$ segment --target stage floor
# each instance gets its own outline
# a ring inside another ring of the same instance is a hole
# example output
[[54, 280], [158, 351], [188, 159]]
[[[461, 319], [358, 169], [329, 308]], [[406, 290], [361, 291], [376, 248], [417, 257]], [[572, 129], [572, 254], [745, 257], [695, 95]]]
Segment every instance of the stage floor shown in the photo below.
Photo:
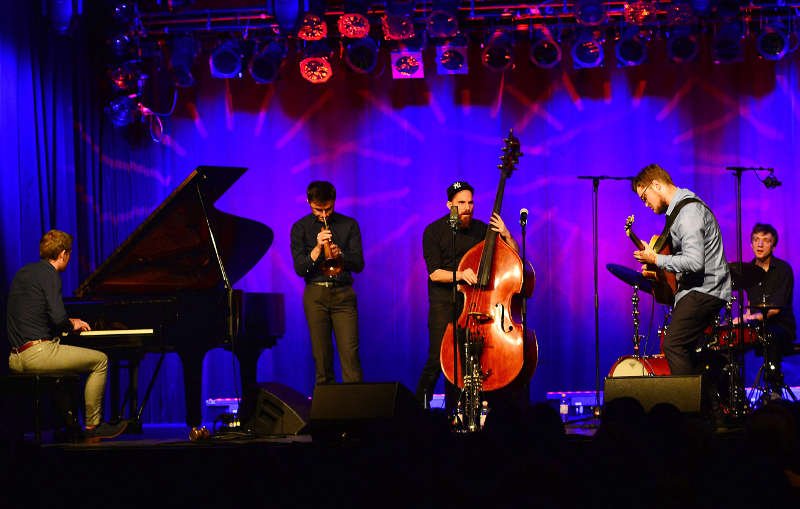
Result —
[[[720, 508], [730, 502], [725, 499], [739, 485], [757, 493], [776, 489], [767, 479], [748, 477], [766, 468], [750, 460], [742, 432], [682, 434], [656, 442], [634, 431], [630, 436], [605, 434], [600, 442], [595, 419], [574, 420], [565, 426], [563, 434], [543, 427], [521, 428], [517, 424], [470, 434], [457, 434], [426, 423], [403, 432], [313, 436], [308, 434], [254, 437], [232, 432], [214, 434], [205, 440], [191, 441], [185, 425], [144, 425], [142, 434], [129, 434], [95, 444], [4, 442], [7, 454], [0, 473], [13, 489], [3, 490], [0, 506], [66, 508], [100, 505], [107, 507], [254, 507], [429, 508], [461, 507], [475, 504], [484, 507], [612, 507], [623, 497], [631, 507], [695, 507], [665, 504], [653, 489], [672, 489], [671, 483], [659, 479], [673, 479], [685, 493], [674, 500], [690, 500]], [[674, 469], [677, 461], [690, 461], [683, 471]]]

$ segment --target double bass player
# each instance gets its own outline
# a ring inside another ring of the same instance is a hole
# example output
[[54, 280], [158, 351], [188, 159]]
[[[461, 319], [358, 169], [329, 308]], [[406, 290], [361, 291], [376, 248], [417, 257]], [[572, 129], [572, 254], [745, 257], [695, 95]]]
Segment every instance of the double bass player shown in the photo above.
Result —
[[[460, 260], [474, 246], [484, 240], [489, 227], [517, 252], [518, 246], [499, 214], [493, 214], [488, 225], [484, 222], [473, 217], [474, 208], [473, 187], [465, 181], [455, 181], [447, 189], [447, 209], [457, 215], [458, 224], [455, 230], [455, 253], [453, 249], [453, 230], [450, 225], [451, 213], [438, 218], [426, 227], [423, 234], [423, 253], [428, 275], [428, 292], [429, 304], [428, 319], [429, 347], [427, 359], [423, 367], [416, 389], [416, 398], [425, 408], [429, 407], [436, 384], [442, 371], [440, 360], [440, 348], [446, 328], [452, 322], [455, 311], [460, 312], [464, 304], [464, 295], [457, 291], [457, 309], [453, 309], [453, 271], [459, 284], [475, 285], [478, 277], [470, 267], [463, 271], [457, 270]], [[445, 406], [451, 411], [457, 403], [458, 393], [457, 387], [445, 380]]]

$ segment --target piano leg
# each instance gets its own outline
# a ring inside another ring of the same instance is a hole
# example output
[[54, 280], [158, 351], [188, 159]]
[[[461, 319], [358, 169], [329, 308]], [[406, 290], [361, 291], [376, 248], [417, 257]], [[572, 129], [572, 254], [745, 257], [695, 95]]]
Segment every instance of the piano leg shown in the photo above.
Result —
[[190, 427], [199, 427], [202, 423], [202, 414], [201, 389], [203, 360], [205, 355], [205, 351], [183, 351], [178, 353], [182, 362], [185, 397], [186, 417], [185, 422]]
[[253, 347], [244, 342], [240, 342], [236, 347], [234, 352], [239, 362], [239, 368], [241, 380], [242, 400], [240, 401], [238, 413], [240, 419], [243, 423], [248, 420], [251, 416], [255, 407], [257, 370], [257, 361], [264, 347]]

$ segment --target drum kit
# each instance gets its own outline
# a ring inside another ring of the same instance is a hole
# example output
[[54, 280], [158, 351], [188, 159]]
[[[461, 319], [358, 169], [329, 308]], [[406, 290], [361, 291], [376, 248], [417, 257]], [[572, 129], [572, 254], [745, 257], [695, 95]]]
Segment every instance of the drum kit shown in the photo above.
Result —
[[[733, 301], [726, 305], [722, 318], [718, 317], [704, 330], [704, 337], [696, 351], [700, 355], [704, 356], [707, 373], [719, 381], [720, 393], [728, 392], [722, 403], [731, 417], [741, 417], [749, 408], [749, 400], [762, 404], [775, 394], [788, 394], [791, 398], [796, 399], [780, 375], [780, 363], [773, 363], [765, 355], [754, 384], [746, 399], [744, 385], [741, 374], [740, 362], [745, 351], [760, 345], [766, 353], [766, 347], [772, 339], [762, 320], [738, 324], [732, 316]], [[633, 355], [621, 356], [612, 366], [607, 377], [646, 376], [663, 376], [672, 374], [663, 352], [655, 355], [646, 355], [639, 350], [643, 337], [639, 332], [639, 290], [653, 295], [653, 284], [638, 271], [616, 264], [608, 264], [607, 269], [615, 276], [633, 288], [632, 311], [634, 329], [633, 340]], [[734, 289], [751, 288], [759, 283], [764, 273], [752, 265], [733, 262], [729, 264]], [[769, 310], [783, 307], [763, 302], [747, 306], [751, 313], [761, 312], [761, 317], [766, 316]], [[664, 326], [659, 329], [659, 336], [663, 342], [670, 316], [668, 311]], [[768, 372], [774, 375], [768, 381], [766, 376]]]

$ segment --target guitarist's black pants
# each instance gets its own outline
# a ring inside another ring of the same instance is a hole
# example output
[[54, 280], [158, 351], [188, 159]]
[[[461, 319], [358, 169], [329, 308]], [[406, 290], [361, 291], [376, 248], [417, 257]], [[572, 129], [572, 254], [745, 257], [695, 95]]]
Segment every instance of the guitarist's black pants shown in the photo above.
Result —
[[722, 299], [697, 291], [691, 291], [680, 299], [673, 309], [669, 325], [663, 341], [663, 351], [671, 371], [671, 375], [689, 375], [702, 374], [703, 368], [697, 349], [704, 337], [704, 329], [713, 323], [725, 303]]

